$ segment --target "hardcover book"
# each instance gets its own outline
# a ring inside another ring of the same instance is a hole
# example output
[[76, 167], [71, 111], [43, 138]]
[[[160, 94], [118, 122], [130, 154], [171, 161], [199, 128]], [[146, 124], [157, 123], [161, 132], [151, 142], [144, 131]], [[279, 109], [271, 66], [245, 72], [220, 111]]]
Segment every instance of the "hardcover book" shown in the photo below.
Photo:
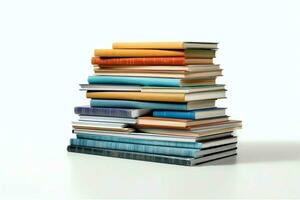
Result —
[[177, 41], [179, 42], [117, 42], [113, 43], [112, 47], [115, 49], [217, 49], [218, 45], [218, 43], [212, 42], [183, 42]]
[[215, 50], [209, 49], [195, 49], [175, 50], [152, 50], [146, 49], [148, 50], [140, 49], [95, 49], [94, 53], [95, 57], [168, 57], [175, 56], [194, 58], [214, 58], [215, 56]]
[[177, 111], [161, 110], [157, 110], [153, 111], [153, 115], [154, 117], [165, 118], [187, 119], [193, 119], [191, 120], [202, 119], [211, 118], [216, 117], [225, 116], [225, 114], [226, 108], [217, 108], [216, 107], [212, 108], [202, 109], [190, 111]]
[[107, 99], [91, 99], [90, 104], [93, 107], [98, 107], [119, 108], [129, 108], [150, 109], [154, 109], [175, 110], [184, 110], [182, 111], [188, 110], [192, 110], [206, 108], [214, 107], [215, 105], [215, 100], [194, 101], [183, 103], [168, 103], [158, 102], [138, 101], [119, 100]]
[[124, 108], [120, 107], [116, 108], [106, 108], [110, 106], [97, 107], [83, 106], [77, 106], [79, 107], [75, 107], [74, 110], [75, 114], [93, 116], [99, 116], [112, 117], [131, 118], [136, 118], [147, 114], [151, 112], [151, 110], [149, 109], [143, 108], [137, 109], [139, 108], [134, 109], [130, 108]]
[[181, 157], [161, 155], [145, 153], [134, 152], [117, 150], [98, 148], [88, 147], [73, 145], [69, 145], [67, 149], [70, 152], [82, 153], [87, 154], [106, 156], [113, 157], [131, 159], [135, 160], [139, 160], [155, 162], [171, 164], [180, 165], [191, 166], [215, 160], [237, 155], [237, 153], [236, 149], [229, 150], [207, 155], [197, 158]]
[[146, 86], [177, 87], [186, 86], [205, 85], [213, 84], [215, 83], [215, 79], [197, 79], [187, 80], [171, 78], [162, 78], [144, 77], [140, 77], [108, 76], [89, 76], [88, 79], [88, 83], [91, 84], [112, 84], [123, 85], [121, 84], [130, 85], [139, 85]]
[[208, 64], [213, 64], [213, 59], [211, 58], [195, 58], [175, 57], [146, 57], [126, 58], [108, 58], [92, 57], [91, 62], [91, 64], [105, 66], [103, 65], [110, 66], [122, 65], [135, 66], [140, 66], [161, 65], [173, 65], [177, 66], [179, 65], [183, 65]]

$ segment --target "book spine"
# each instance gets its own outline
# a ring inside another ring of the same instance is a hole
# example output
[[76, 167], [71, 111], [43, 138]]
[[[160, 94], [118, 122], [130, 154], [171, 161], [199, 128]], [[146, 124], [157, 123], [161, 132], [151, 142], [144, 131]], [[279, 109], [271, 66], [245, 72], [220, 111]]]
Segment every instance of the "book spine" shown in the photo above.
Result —
[[146, 92], [148, 93], [136, 92], [87, 92], [86, 95], [87, 98], [100, 99], [108, 99], [131, 100], [146, 101], [150, 101], [169, 102], [185, 102], [185, 94], [175, 93], [154, 93]]
[[113, 142], [105, 141], [101, 141], [82, 139], [76, 139], [72, 138], [70, 142], [71, 145], [75, 145], [91, 147], [103, 148], [121, 150], [138, 152], [155, 154], [170, 155], [188, 157], [193, 157], [197, 156], [197, 153], [199, 153], [199, 149], [180, 148], [174, 147], [165, 147], [161, 146], [147, 145], [128, 143]]
[[120, 77], [112, 76], [89, 76], [88, 79], [88, 83], [91, 84], [116, 84], [135, 85], [153, 86], [172, 87], [179, 87], [180, 85], [180, 79], [168, 78], [157, 78], [137, 77], [130, 77], [118, 76]]
[[194, 120], [195, 118], [195, 113], [193, 112], [184, 112], [168, 111], [153, 111], [153, 116], [155, 117], [168, 118], [185, 119], [190, 119]]
[[159, 109], [178, 110], [183, 110], [181, 111], [187, 110], [187, 104], [185, 103], [158, 103], [154, 102], [136, 101], [116, 100], [107, 100], [95, 99], [91, 99], [90, 104], [93, 107], [104, 107], [121, 108], [119, 107], [126, 108], [139, 108], [144, 109], [142, 108], [151, 109]]
[[132, 113], [129, 111], [122, 109], [113, 108], [115, 109], [108, 108], [90, 107], [75, 107], [74, 110], [75, 114], [93, 116], [99, 116], [114, 117], [131, 118], [132, 118]]
[[67, 148], [68, 153], [69, 152], [79, 153], [90, 154], [95, 155], [112, 157], [129, 159], [136, 160], [140, 160], [145, 161], [162, 163], [178, 165], [191, 166], [192, 162], [188, 159], [184, 158], [176, 157], [165, 156], [152, 154], [139, 153], [135, 152], [121, 151], [105, 149], [97, 148], [86, 147], [73, 145], [69, 145]]
[[159, 146], [165, 146], [183, 148], [189, 148], [200, 149], [202, 145], [202, 143], [194, 142], [179, 142], [173, 141], [155, 140], [141, 139], [131, 138], [112, 136], [102, 135], [82, 134], [77, 134], [77, 138], [80, 139], [96, 140], [100, 141], [104, 141], [121, 142], [126, 143], [141, 144]]
[[109, 66], [110, 65], [118, 65], [135, 66], [139, 66], [158, 65], [185, 65], [185, 58], [183, 57], [148, 57], [128, 58], [108, 58], [92, 57], [91, 63], [94, 65], [105, 65]]

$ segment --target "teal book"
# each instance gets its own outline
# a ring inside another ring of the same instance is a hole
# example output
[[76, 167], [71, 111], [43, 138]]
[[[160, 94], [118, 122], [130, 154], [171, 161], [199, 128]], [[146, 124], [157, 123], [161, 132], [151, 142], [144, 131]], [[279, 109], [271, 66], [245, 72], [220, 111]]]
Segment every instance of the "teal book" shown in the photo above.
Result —
[[180, 87], [181, 85], [181, 79], [171, 78], [164, 78], [136, 77], [132, 77], [114, 76], [89, 76], [88, 79], [88, 83], [91, 84], [112, 84], [129, 85], [133, 85], [152, 86], [171, 87]]
[[75, 145], [89, 147], [93, 147], [109, 149], [121, 150], [128, 151], [139, 152], [156, 154], [169, 155], [187, 157], [199, 157], [200, 153], [200, 149], [188, 148], [168, 147], [164, 146], [146, 145], [142, 144], [126, 143], [116, 142], [106, 141], [102, 141], [83, 139], [76, 139], [72, 138], [70, 142], [71, 145]]
[[107, 99], [109, 100], [99, 99], [92, 99], [90, 102], [90, 106], [93, 107], [98, 107], [119, 108], [132, 108], [147, 109], [168, 110], [175, 110], [184, 111], [197, 109], [214, 107], [215, 105], [215, 100], [199, 101], [180, 103], [174, 103], [154, 102], [141, 101], [121, 100], [115, 100]]
[[200, 149], [202, 145], [202, 143], [196, 142], [181, 142], [173, 141], [161, 140], [141, 139], [135, 138], [123, 137], [104, 135], [84, 134], [77, 134], [77, 138], [80, 139], [96, 140], [103, 141], [121, 142], [125, 143], [142, 144], [148, 145], [163, 146], [175, 147], [184, 148], [195, 148]]

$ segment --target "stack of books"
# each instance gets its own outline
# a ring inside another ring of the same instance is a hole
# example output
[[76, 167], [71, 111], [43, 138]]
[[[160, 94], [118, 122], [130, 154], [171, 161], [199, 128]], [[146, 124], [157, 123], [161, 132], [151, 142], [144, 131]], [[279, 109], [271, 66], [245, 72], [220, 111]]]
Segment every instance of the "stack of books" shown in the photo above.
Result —
[[79, 120], [73, 123], [73, 132], [77, 138], [72, 138], [68, 147], [68, 152], [73, 152], [106, 156], [190, 166], [237, 155], [237, 137], [234, 130], [241, 128], [241, 121], [230, 120], [226, 113], [226, 108], [216, 107], [216, 100], [225, 98], [225, 85], [216, 84], [217, 77], [222, 75], [222, 68], [213, 62], [217, 49], [217, 43], [203, 42], [141, 42], [139, 43], [113, 43], [112, 49], [96, 49], [91, 60], [95, 74], [88, 78], [88, 84], [80, 84], [81, 90], [86, 91], [86, 97], [90, 99], [90, 105], [75, 107], [75, 113], [79, 115]]

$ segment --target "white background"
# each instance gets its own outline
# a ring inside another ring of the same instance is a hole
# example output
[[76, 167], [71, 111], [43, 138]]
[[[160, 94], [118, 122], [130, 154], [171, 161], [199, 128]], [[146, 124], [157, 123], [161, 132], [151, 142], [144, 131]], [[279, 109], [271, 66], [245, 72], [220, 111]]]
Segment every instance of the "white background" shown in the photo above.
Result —
[[[300, 197], [299, 187], [300, 183], [300, 164], [299, 95], [300, 7], [299, 1], [174, 1], [124, 1], [11, 1], [0, 1], [0, 35], [1, 131], [0, 150], [1, 154], [0, 175], [0, 198], [76, 198], [111, 197], [127, 198], [136, 197], [168, 198], [193, 198], [210, 197], [227, 198], [258, 197], [265, 198]], [[78, 83], [85, 83], [88, 75], [92, 74], [90, 59], [94, 48], [110, 48], [113, 41], [216, 41], [220, 42], [217, 62], [224, 68], [224, 74], [219, 83], [227, 83], [228, 99], [222, 101], [219, 105], [228, 107], [228, 113], [232, 118], [243, 120], [244, 127], [240, 134], [240, 154], [236, 163], [225, 163], [191, 168], [128, 160], [71, 154], [66, 152], [66, 147], [71, 136], [71, 120], [75, 118], [73, 111], [74, 106], [88, 103], [83, 93], [78, 91]]]

